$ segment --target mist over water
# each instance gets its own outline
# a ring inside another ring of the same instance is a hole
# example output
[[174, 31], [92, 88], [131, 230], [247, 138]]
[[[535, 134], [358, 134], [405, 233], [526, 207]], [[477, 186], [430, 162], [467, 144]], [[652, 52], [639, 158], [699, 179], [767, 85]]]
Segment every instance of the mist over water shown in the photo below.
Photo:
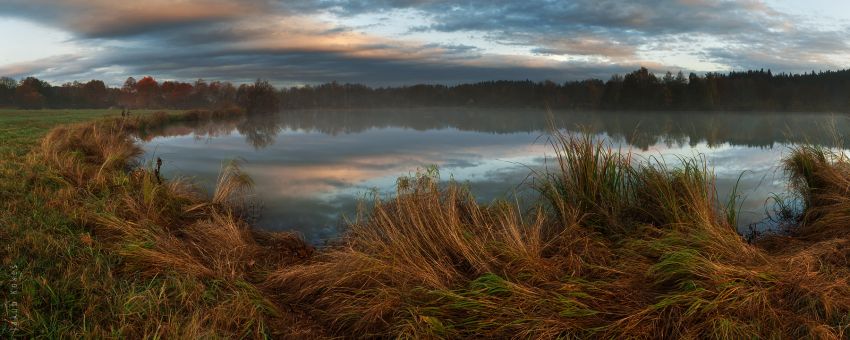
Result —
[[[143, 137], [146, 159], [163, 158], [163, 173], [169, 176], [191, 177], [204, 189], [211, 191], [223, 163], [235, 159], [241, 160], [245, 171], [255, 180], [257, 197], [264, 205], [257, 227], [274, 230], [291, 230], [301, 233], [308, 241], [319, 244], [338, 236], [343, 217], [354, 218], [358, 203], [376, 193], [386, 197], [394, 193], [396, 178], [433, 166], [439, 169], [442, 180], [454, 180], [468, 185], [480, 202], [507, 198], [526, 208], [534, 203], [536, 196], [529, 186], [535, 179], [530, 174], [552, 166], [553, 149], [547, 142], [548, 114], [543, 110], [431, 108], [411, 109], [291, 111], [222, 121], [170, 125]], [[742, 201], [738, 226], [743, 232], [752, 224], [764, 229], [768, 198], [786, 192], [786, 180], [779, 163], [795, 143], [810, 143], [829, 146], [840, 145], [843, 134], [850, 131], [850, 122], [844, 114], [800, 113], [648, 112], [559, 112], [550, 114], [557, 127], [576, 134], [590, 134], [640, 158], [662, 160], [673, 166], [683, 157], [703, 157], [715, 174], [719, 194], [725, 199], [737, 182]]]

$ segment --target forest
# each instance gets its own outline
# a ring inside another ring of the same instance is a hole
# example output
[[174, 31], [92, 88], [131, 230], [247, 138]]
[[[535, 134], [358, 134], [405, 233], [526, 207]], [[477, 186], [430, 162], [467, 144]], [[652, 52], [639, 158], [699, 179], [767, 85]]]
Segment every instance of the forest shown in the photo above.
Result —
[[118, 107], [142, 109], [170, 109], [243, 107], [251, 111], [285, 109], [455, 106], [494, 107], [546, 107], [563, 109], [618, 110], [719, 110], [742, 111], [761, 110], [784, 111], [826, 111], [850, 109], [850, 70], [828, 71], [797, 74], [786, 73], [774, 74], [769, 70], [754, 70], [724, 73], [688, 74], [667, 72], [660, 76], [643, 67], [624, 75], [615, 74], [607, 81], [595, 79], [557, 83], [552, 81], [517, 81], [505, 80], [453, 85], [422, 84], [396, 87], [372, 87], [360, 84], [341, 84], [336, 82], [276, 89], [268, 81], [258, 80], [252, 84], [235, 85], [225, 81], [207, 81], [200, 79], [192, 83], [168, 80], [160, 82], [149, 76], [140, 79], [128, 78], [121, 87], [110, 87], [100, 80], [66, 83], [56, 87], [33, 76], [18, 81], [7, 77], [0, 78], [0, 107], [15, 107], [25, 109], [58, 108], [99, 108]]

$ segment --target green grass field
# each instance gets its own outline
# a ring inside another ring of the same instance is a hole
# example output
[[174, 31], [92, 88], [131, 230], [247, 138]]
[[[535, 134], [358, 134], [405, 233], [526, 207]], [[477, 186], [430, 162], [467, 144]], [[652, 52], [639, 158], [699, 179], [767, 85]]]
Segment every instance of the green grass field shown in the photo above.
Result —
[[[72, 220], [48, 206], [44, 195], [30, 190], [34, 188], [26, 179], [41, 176], [44, 170], [26, 166], [26, 155], [48, 131], [58, 125], [97, 119], [115, 113], [108, 110], [22, 110], [0, 109], [0, 210], [0, 237], [3, 241], [0, 281], [4, 284], [0, 293], [8, 304], [13, 302], [18, 305], [18, 309], [6, 308], [3, 317], [4, 323], [0, 329], [0, 336], [7, 337], [11, 335], [28, 336], [39, 335], [58, 336], [70, 325], [62, 325], [68, 314], [83, 307], [72, 301], [81, 299], [65, 279], [62, 272], [79, 260], [95, 263], [104, 261], [103, 253], [95, 251], [87, 251], [79, 241], [80, 228], [74, 228]], [[34, 308], [47, 307], [55, 312], [35, 312]], [[14, 289], [11, 282], [17, 282], [19, 289]], [[34, 326], [33, 320], [37, 320], [38, 326]]]
[[[99, 120], [106, 117], [120, 117], [119, 110], [22, 110], [0, 109], [0, 239], [2, 243], [0, 250], [0, 297], [5, 302], [0, 329], [0, 337], [74, 337], [79, 334], [122, 335], [121, 320], [133, 316], [133, 294], [145, 294], [147, 287], [141, 286], [132, 278], [115, 277], [122, 259], [91, 241], [91, 230], [77, 218], [73, 209], [68, 209], [56, 200], [57, 191], [69, 185], [56, 176], [56, 171], [27, 155], [39, 146], [39, 141], [53, 128], [62, 125]], [[162, 110], [137, 110], [134, 115], [146, 116]], [[173, 114], [179, 111], [165, 111]], [[100, 198], [92, 197], [92, 202]]]
[[[0, 108], [0, 155], [14, 154], [20, 156], [29, 151], [34, 144], [52, 128], [58, 125], [89, 121], [105, 117], [119, 117], [122, 110], [96, 109], [56, 109], [34, 110], [8, 109]], [[154, 112], [163, 111], [171, 113], [181, 112], [178, 110], [138, 110], [131, 112], [135, 115], [146, 115]]]

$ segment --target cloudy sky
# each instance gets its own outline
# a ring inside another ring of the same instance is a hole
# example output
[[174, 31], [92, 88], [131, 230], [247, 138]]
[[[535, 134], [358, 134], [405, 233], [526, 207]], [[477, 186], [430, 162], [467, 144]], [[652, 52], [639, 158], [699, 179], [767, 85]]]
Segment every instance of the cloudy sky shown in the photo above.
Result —
[[803, 72], [850, 67], [850, 0], [767, 0], [763, 1], [655, 0], [612, 1], [604, 0], [486, 0], [461, 2], [440, 0], [267, 0], [245, 1], [211, 0], [155, 0], [133, 1], [95, 0], [0, 0], [0, 74], [17, 78], [33, 75], [52, 82], [99, 79], [118, 85], [128, 76], [151, 75], [160, 79], [190, 80], [200, 78], [244, 82], [263, 77], [283, 86], [337, 81], [384, 85], [423, 83], [453, 83], [495, 79], [572, 80], [592, 77], [604, 79], [645, 65], [655, 72], [684, 70], [698, 72], [769, 68], [775, 71]]

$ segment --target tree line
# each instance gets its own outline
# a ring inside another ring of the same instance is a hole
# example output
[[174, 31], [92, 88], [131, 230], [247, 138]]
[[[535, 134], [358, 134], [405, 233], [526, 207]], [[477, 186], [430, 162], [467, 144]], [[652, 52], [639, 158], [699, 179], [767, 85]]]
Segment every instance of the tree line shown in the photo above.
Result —
[[850, 110], [850, 70], [815, 72], [800, 74], [774, 74], [769, 70], [752, 70], [743, 72], [709, 73], [702, 76], [692, 73], [686, 76], [681, 71], [658, 76], [644, 67], [624, 75], [615, 75], [606, 81], [595, 79], [557, 83], [550, 81], [491, 81], [452, 86], [438, 85], [423, 85], [371, 88], [363, 85], [330, 83], [317, 86], [295, 87], [281, 90], [280, 101], [285, 108], [320, 108], [426, 106], [540, 107], [548, 107], [562, 109], [626, 110], [727, 110], [736, 111], [759, 110], [790, 111]]
[[33, 77], [27, 77], [19, 81], [6, 77], [0, 78], [0, 107], [15, 107], [25, 109], [60, 108], [108, 108], [113, 107], [155, 109], [223, 108], [240, 107], [251, 109], [277, 109], [278, 105], [277, 91], [266, 81], [259, 80], [252, 84], [243, 84], [237, 87], [230, 82], [214, 81], [208, 82], [200, 79], [192, 83], [173, 81], [160, 82], [149, 76], [137, 80], [132, 77], [128, 78], [121, 87], [110, 87], [100, 80], [91, 80], [85, 83], [76, 81], [65, 83], [59, 86], [53, 86], [47, 82]]
[[174, 81], [159, 82], [152, 77], [128, 78], [121, 87], [109, 87], [103, 81], [71, 82], [55, 86], [34, 77], [27, 77], [19, 81], [6, 77], [0, 78], [0, 107], [37, 108], [99, 108], [116, 107], [139, 108], [221, 108], [238, 106], [253, 111], [267, 111], [281, 109], [399, 107], [455, 106], [498, 107], [547, 107], [563, 109], [642, 110], [730, 110], [821, 111], [850, 109], [850, 70], [830, 71], [795, 74], [786, 73], [774, 74], [769, 70], [752, 70], [743, 72], [688, 74], [667, 72], [660, 77], [644, 67], [624, 75], [615, 75], [606, 81], [595, 79], [557, 83], [550, 81], [491, 81], [449, 86], [424, 84], [398, 87], [371, 87], [360, 84], [342, 84], [335, 82], [314, 86], [302, 86], [277, 89], [266, 81], [259, 80], [254, 83], [236, 86], [229, 82], [197, 80], [193, 83]]

